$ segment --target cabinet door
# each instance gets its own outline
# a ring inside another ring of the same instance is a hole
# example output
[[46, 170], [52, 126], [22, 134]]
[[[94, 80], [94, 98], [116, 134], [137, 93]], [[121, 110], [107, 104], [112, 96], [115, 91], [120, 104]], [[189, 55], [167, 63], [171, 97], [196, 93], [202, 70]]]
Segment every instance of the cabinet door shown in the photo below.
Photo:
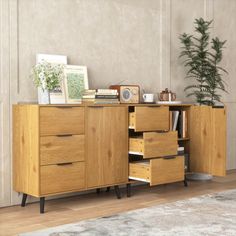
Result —
[[90, 188], [98, 186], [112, 185], [117, 183], [126, 183], [128, 180], [128, 111], [127, 107], [88, 107], [86, 117], [86, 136], [87, 168], [87, 187]]
[[190, 168], [192, 172], [208, 173], [217, 176], [224, 176], [226, 172], [226, 112], [224, 108], [214, 108], [207, 106], [191, 106], [190, 121]]

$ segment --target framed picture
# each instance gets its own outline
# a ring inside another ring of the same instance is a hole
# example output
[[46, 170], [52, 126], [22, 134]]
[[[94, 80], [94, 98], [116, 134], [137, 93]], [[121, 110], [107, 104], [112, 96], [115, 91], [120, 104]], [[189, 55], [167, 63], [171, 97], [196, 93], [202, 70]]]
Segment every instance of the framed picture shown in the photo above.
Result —
[[[38, 88], [38, 100], [39, 104], [49, 104], [47, 103], [54, 104], [65, 104], [66, 100], [65, 96], [64, 81], [61, 81], [61, 85], [48, 93], [47, 91], [45, 92], [42, 91], [42, 89]], [[37, 54], [36, 57], [36, 62], [37, 64], [43, 61], [46, 61], [50, 63], [57, 64], [61, 64], [66, 65], [67, 63], [67, 56], [62, 55], [42, 54]]]
[[89, 88], [88, 83], [87, 67], [85, 66], [67, 65], [64, 70], [65, 76], [65, 86], [66, 102], [69, 103], [81, 103], [84, 90]]

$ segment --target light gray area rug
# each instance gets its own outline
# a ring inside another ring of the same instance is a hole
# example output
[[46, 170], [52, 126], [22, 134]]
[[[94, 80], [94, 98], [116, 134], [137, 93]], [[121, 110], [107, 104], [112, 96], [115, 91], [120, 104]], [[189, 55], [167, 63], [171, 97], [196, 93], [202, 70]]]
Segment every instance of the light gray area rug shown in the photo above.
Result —
[[101, 236], [115, 235], [126, 236], [140, 236], [144, 235], [171, 236], [197, 236], [201, 235], [208, 236], [236, 236], [236, 189], [216, 194], [206, 195], [172, 203], [150, 207], [110, 216], [94, 219], [82, 221], [77, 223], [64, 225], [30, 233], [21, 234], [21, 236]]

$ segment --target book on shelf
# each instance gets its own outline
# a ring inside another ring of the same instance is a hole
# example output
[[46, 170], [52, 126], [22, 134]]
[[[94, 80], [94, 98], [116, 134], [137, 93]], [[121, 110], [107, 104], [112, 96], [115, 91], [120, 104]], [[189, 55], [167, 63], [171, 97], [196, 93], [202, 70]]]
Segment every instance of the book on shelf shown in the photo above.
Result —
[[96, 95], [118, 95], [118, 91], [115, 89], [97, 89], [96, 91]]
[[178, 120], [179, 118], [179, 113], [181, 112], [177, 111], [171, 111], [172, 113], [172, 130], [175, 131], [176, 131], [177, 127]]
[[170, 111], [170, 130], [177, 131], [178, 131], [178, 138], [187, 138], [188, 136], [188, 122], [187, 111], [183, 110], [179, 111], [180, 110], [176, 110], [174, 111]]

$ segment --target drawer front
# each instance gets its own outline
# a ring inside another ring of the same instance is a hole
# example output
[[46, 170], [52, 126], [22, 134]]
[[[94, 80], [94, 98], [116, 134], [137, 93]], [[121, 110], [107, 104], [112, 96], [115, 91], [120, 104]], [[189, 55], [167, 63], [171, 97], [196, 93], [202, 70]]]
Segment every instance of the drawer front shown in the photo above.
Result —
[[135, 107], [134, 118], [134, 127], [135, 131], [168, 131], [169, 129], [169, 108], [167, 107], [153, 107], [149, 106], [151, 107]]
[[184, 157], [182, 156], [177, 156], [170, 159], [164, 158], [154, 159], [150, 160], [150, 169], [151, 173], [150, 174], [150, 186], [155, 185], [182, 181], [184, 180]]
[[44, 136], [40, 138], [40, 164], [43, 165], [55, 164], [73, 162], [80, 161], [84, 161], [85, 150], [84, 152], [85, 146], [84, 135], [71, 135], [69, 136], [60, 135], [56, 136]]
[[41, 182], [40, 186], [41, 190], [41, 195], [44, 195], [54, 193], [61, 193], [69, 191], [76, 190], [84, 189], [85, 187], [85, 166], [84, 162], [77, 162], [69, 164], [41, 166], [40, 171], [41, 169], [41, 179], [40, 177]]
[[132, 162], [134, 163], [129, 163], [129, 179], [137, 180], [145, 182], [150, 182], [150, 163], [148, 162]]
[[161, 133], [153, 132], [147, 132], [143, 133], [143, 137], [135, 138], [130, 138], [129, 141], [129, 153], [132, 154], [143, 155], [143, 159], [148, 158], [161, 157], [166, 156], [177, 155], [178, 142], [177, 139], [177, 133], [176, 131], [172, 131], [170, 132]]
[[57, 107], [41, 107], [40, 110], [40, 135], [43, 136], [51, 135], [68, 134], [84, 134], [84, 108], [82, 107], [59, 106]]
[[169, 132], [162, 133], [152, 132], [148, 132], [143, 134], [144, 152], [144, 158], [162, 157], [165, 156], [177, 155], [178, 145], [178, 140], [177, 131], [171, 131]]

